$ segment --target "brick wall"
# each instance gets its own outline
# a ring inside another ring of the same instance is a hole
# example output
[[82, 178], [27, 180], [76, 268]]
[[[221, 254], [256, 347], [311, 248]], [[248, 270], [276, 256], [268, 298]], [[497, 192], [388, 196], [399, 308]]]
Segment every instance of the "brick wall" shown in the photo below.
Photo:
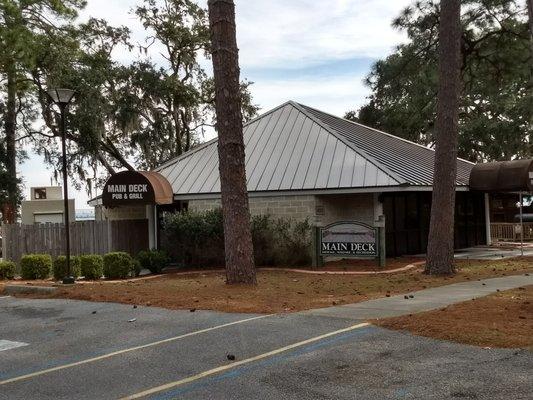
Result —
[[219, 208], [221, 208], [221, 203], [219, 199], [200, 199], [198, 200], [192, 200], [188, 201], [188, 210], [194, 212], [202, 212], [211, 210]]
[[[310, 221], [313, 221], [315, 210], [315, 197], [311, 195], [305, 195], [299, 196], [254, 197], [250, 197], [249, 201], [250, 205], [250, 211], [252, 215], [270, 215], [275, 217], [292, 218], [302, 220], [309, 218]], [[193, 200], [189, 201], [189, 210], [196, 212], [200, 212], [210, 210], [221, 207], [220, 200], [212, 199], [207, 199], [203, 200]]]
[[[252, 215], [271, 215], [275, 217], [292, 218], [303, 220], [308, 218], [311, 223], [319, 222], [325, 225], [342, 220], [355, 220], [366, 223], [371, 224], [375, 221], [374, 198], [373, 193], [363, 194], [335, 195], [321, 195], [317, 196], [311, 195], [278, 196], [268, 197], [250, 197], [250, 211]], [[199, 212], [220, 208], [220, 200], [212, 199], [189, 201], [189, 210]]]
[[374, 195], [371, 193], [364, 193], [362, 194], [336, 195], [326, 195], [317, 196], [317, 206], [323, 210], [323, 215], [316, 218], [324, 225], [343, 220], [354, 220], [372, 225], [375, 219], [374, 211]]
[[286, 218], [293, 218], [299, 220], [303, 220], [307, 218], [312, 221], [315, 213], [315, 198], [311, 195], [304, 195], [300, 196], [289, 196], [267, 197], [254, 197], [250, 198], [250, 210], [252, 215], [271, 215], [275, 217]]
[[[324, 225], [341, 220], [355, 220], [372, 225], [376, 217], [374, 209], [374, 197], [372, 193], [366, 194], [334, 195], [305, 195], [250, 197], [250, 211], [252, 215], [269, 215], [280, 218], [293, 218], [299, 220], [309, 219], [311, 223], [319, 222]], [[96, 219], [110, 219], [114, 220], [123, 219], [145, 219], [147, 214], [144, 206], [126, 207], [120, 207], [109, 209], [99, 206], [96, 209]], [[201, 212], [222, 207], [219, 199], [198, 199], [188, 201], [188, 210], [195, 212]]]

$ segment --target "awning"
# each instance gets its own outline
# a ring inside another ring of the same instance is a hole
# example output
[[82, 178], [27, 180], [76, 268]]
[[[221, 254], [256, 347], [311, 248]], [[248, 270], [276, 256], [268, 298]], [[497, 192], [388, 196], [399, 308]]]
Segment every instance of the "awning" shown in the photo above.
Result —
[[529, 192], [533, 191], [533, 159], [526, 159], [524, 160], [519, 160], [499, 162], [485, 163], [475, 165], [470, 173], [469, 184], [471, 190], [489, 192]]
[[173, 193], [172, 188], [167, 179], [157, 172], [145, 171], [122, 171], [111, 176], [106, 183], [103, 189], [102, 198], [102, 204], [107, 207], [112, 207], [128, 205], [157, 204], [172, 204], [173, 200]]

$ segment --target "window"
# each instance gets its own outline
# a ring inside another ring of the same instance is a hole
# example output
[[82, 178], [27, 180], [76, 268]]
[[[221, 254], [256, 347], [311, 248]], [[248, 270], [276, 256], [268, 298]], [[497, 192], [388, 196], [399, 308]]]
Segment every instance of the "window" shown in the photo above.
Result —
[[35, 188], [34, 191], [34, 198], [37, 200], [46, 199], [46, 188]]

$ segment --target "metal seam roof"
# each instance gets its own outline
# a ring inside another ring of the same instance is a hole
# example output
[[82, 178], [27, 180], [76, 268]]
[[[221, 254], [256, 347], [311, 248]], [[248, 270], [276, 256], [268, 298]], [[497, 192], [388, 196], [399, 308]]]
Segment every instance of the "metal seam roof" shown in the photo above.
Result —
[[351, 143], [343, 136], [339, 134], [336, 130], [323, 121], [307, 111], [307, 107], [298, 103], [290, 101], [289, 103], [293, 105], [299, 109], [310, 118], [311, 118], [317, 123], [324, 127], [329, 132], [334, 135], [345, 144], [356, 152], [360, 154], [364, 157], [370, 161], [379, 168], [384, 170], [398, 181], [402, 182], [404, 180], [402, 178], [382, 165], [381, 165], [372, 157], [364, 152], [363, 150], [356, 147]]
[[[347, 139], [352, 145], [361, 150], [378, 162], [381, 167], [391, 170], [408, 184], [413, 185], [432, 185], [434, 164], [434, 150], [416, 143], [395, 136], [351, 121], [346, 120], [307, 106], [298, 104], [305, 110], [331, 129]], [[468, 161], [457, 158], [457, 178], [456, 185], [467, 186], [471, 169], [475, 165]]]
[[[434, 153], [431, 149], [374, 129], [339, 118], [304, 105], [289, 101], [246, 123], [244, 129], [248, 191], [260, 192], [363, 188], [413, 185], [418, 186], [431, 186], [432, 182]], [[155, 169], [168, 179], [176, 195], [220, 193], [217, 142], [215, 138], [168, 162]], [[469, 173], [474, 164], [458, 159], [458, 185], [467, 185]]]

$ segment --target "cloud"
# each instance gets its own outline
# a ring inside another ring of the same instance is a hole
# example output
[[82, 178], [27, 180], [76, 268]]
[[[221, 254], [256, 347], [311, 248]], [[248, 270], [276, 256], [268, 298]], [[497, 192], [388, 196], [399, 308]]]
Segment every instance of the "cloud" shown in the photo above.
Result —
[[[401, 41], [405, 40], [405, 35], [391, 28], [391, 20], [398, 15], [401, 9], [410, 4], [413, 0], [330, 0], [326, 1], [306, 0], [236, 0], [236, 9], [238, 40], [240, 51], [240, 60], [242, 68], [253, 67], [277, 67], [298, 69], [310, 65], [319, 64], [325, 60], [339, 60], [356, 57], [376, 58], [386, 54]], [[123, 25], [129, 27], [134, 41], [142, 42], [146, 34], [142, 24], [131, 14], [131, 9], [142, 2], [133, 0], [89, 0], [86, 9], [80, 13], [80, 19], [85, 20], [90, 16], [107, 19], [111, 25]], [[207, 8], [207, 0], [200, 0], [198, 4]], [[127, 54], [117, 54], [118, 58], [127, 58]]]
[[351, 109], [357, 108], [363, 104], [366, 96], [368, 95], [368, 90], [363, 84], [364, 75], [358, 74], [350, 74], [334, 77], [306, 77], [299, 79], [283, 79], [258, 81], [251, 87], [254, 94], [254, 99], [260, 99], [260, 105], [263, 112], [288, 100], [293, 100], [318, 109], [337, 115], [341, 116], [347, 111]]
[[380, 57], [388, 53], [393, 47], [406, 37], [391, 27], [391, 22], [401, 9], [409, 4], [412, 0], [331, 0], [325, 1], [303, 0], [284, 0], [256, 1], [236, 0], [238, 41], [241, 50], [240, 59], [243, 67], [273, 66], [299, 68], [312, 64], [318, 64], [326, 60], [339, 60], [356, 57]]

